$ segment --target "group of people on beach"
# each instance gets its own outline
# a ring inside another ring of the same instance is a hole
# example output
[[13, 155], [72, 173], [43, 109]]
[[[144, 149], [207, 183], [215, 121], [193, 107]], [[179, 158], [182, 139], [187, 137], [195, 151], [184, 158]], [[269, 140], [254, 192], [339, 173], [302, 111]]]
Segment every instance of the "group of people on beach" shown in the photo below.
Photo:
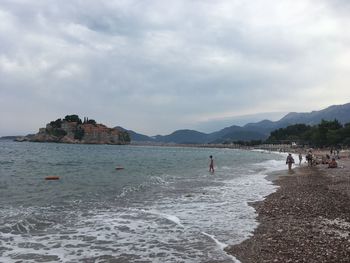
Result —
[[[326, 157], [322, 156], [322, 164], [328, 164], [328, 168], [335, 168], [339, 167], [335, 159], [336, 157], [340, 160], [339, 153], [339, 149], [336, 156], [335, 153], [333, 158], [330, 157], [330, 155], [326, 154]], [[308, 167], [311, 167], [320, 163], [318, 161], [317, 159], [313, 154], [311, 150], [309, 150], [305, 157], [307, 164], [308, 162]], [[291, 153], [289, 153], [286, 159], [286, 165], [288, 165], [288, 170], [292, 170], [292, 166], [295, 162], [295, 161]], [[214, 160], [212, 155], [210, 155], [209, 158], [209, 171], [210, 173], [214, 173]], [[298, 156], [299, 160], [299, 166], [301, 165], [303, 158], [302, 154], [300, 152]], [[332, 148], [331, 150], [331, 156], [333, 153]]]
[[[327, 155], [323, 156], [321, 162], [312, 152], [312, 150], [309, 150], [305, 157], [305, 158], [309, 168], [310, 167], [317, 165], [321, 163], [324, 164], [328, 164], [328, 168], [336, 168], [339, 166], [338, 165], [335, 158], [340, 159], [339, 154], [339, 150], [336, 151], [331, 149], [331, 155], [325, 154]], [[289, 153], [286, 160], [286, 164], [288, 165], [288, 169], [291, 170], [292, 166], [295, 162], [293, 157], [291, 153]], [[303, 158], [302, 154], [300, 152], [298, 156], [299, 160], [299, 166], [301, 165]], [[331, 159], [331, 157], [333, 153], [333, 157]]]

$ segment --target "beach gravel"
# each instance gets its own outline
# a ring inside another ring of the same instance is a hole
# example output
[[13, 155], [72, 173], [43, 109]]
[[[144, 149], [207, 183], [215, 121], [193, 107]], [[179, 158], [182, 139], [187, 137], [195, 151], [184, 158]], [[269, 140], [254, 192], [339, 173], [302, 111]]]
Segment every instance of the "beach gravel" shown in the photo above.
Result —
[[263, 201], [250, 204], [256, 209], [258, 215], [257, 220], [259, 224], [252, 237], [240, 244], [226, 248], [227, 252], [233, 255], [243, 263], [264, 262], [319, 262], [350, 263], [350, 160], [345, 159], [340, 161], [341, 168], [329, 169], [322, 165], [312, 168], [304, 167], [287, 172], [273, 181], [279, 186], [277, 191], [269, 196]]

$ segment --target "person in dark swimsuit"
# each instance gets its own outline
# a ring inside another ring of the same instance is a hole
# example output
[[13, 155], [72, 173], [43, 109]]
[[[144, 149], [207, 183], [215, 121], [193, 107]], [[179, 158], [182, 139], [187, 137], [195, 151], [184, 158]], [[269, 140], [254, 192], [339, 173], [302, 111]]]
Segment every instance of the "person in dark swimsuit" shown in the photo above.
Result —
[[214, 161], [212, 155], [210, 155], [210, 161], [209, 168], [209, 172], [214, 173]]
[[292, 165], [294, 162], [294, 160], [291, 154], [290, 153], [287, 157], [286, 162], [287, 165], [288, 163], [288, 169], [291, 170], [292, 169]]

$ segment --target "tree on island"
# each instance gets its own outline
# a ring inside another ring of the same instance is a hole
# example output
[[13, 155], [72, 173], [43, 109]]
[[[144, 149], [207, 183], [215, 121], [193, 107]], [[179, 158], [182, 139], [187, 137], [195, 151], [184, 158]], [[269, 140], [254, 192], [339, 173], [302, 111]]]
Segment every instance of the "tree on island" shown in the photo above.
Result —
[[97, 124], [95, 120], [91, 119], [87, 118], [89, 117], [84, 117], [83, 125], [84, 124], [91, 124], [96, 125]]
[[62, 124], [62, 120], [60, 118], [55, 121], [51, 121], [50, 124], [52, 127], [52, 128], [57, 129], [57, 128], [61, 128]]
[[74, 115], [66, 115], [64, 119], [65, 121], [70, 122], [77, 122], [78, 124], [82, 124], [82, 122], [78, 115], [72, 114]]
[[126, 131], [120, 131], [119, 136], [120, 140], [123, 142], [129, 142], [131, 141], [129, 133]]
[[95, 120], [91, 119], [90, 119], [85, 123], [90, 124], [96, 125], [97, 124]]

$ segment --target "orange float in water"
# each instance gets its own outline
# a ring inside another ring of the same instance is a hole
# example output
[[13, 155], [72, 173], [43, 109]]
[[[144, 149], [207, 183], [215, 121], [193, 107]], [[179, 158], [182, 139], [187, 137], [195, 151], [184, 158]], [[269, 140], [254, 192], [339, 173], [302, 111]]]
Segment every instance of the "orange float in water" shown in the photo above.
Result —
[[123, 170], [125, 168], [121, 167], [116, 167], [116, 170]]
[[49, 176], [45, 177], [45, 180], [57, 180], [61, 179], [57, 176]]

